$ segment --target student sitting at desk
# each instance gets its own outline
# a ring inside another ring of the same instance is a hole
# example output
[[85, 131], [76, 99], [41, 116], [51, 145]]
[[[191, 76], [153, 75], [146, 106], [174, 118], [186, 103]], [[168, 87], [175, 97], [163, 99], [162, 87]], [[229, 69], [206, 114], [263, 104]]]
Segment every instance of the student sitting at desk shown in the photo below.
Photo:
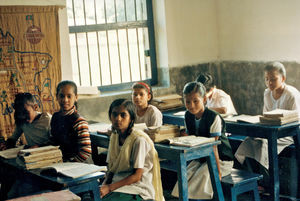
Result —
[[[220, 178], [229, 174], [230, 174], [233, 166], [233, 156], [230, 144], [225, 134], [225, 123], [221, 116], [216, 112], [205, 107], [204, 104], [206, 98], [205, 93], [206, 91], [204, 85], [199, 82], [190, 82], [185, 85], [183, 91], [184, 102], [187, 109], [185, 116], [186, 134], [207, 137], [213, 137], [217, 140], [221, 139], [221, 145], [217, 146], [213, 146]], [[188, 194], [190, 199], [213, 199], [213, 191], [208, 168], [207, 162], [202, 160], [194, 160], [187, 166]], [[178, 184], [176, 184], [171, 195], [178, 197]]]
[[208, 74], [204, 73], [202, 73], [197, 77], [196, 81], [201, 83], [205, 86], [206, 90], [206, 107], [207, 107], [212, 110], [219, 112], [220, 114], [224, 114], [235, 115], [237, 114], [230, 96], [222, 90], [221, 89], [217, 89], [212, 76]]
[[8, 138], [5, 144], [2, 148], [3, 149], [15, 147], [17, 141], [24, 132], [26, 143], [26, 147], [30, 148], [42, 146], [49, 144], [50, 130], [50, 125], [51, 115], [48, 113], [44, 113], [38, 112], [38, 106], [35, 99], [33, 95], [29, 93], [19, 93], [15, 95], [14, 106], [14, 110], [15, 108], [14, 117], [16, 127], [11, 137]]
[[108, 171], [105, 179], [100, 189], [101, 196], [103, 201], [112, 201], [151, 200], [162, 201], [164, 200], [161, 182], [160, 171], [160, 166], [157, 153], [153, 143], [149, 136], [142, 131], [133, 129], [136, 116], [134, 110], [134, 106], [132, 102], [125, 99], [118, 99], [113, 101], [109, 109], [109, 117], [112, 123], [112, 127], [113, 131], [110, 137], [107, 160], [108, 164]]
[[136, 113], [136, 119], [135, 123], [145, 123], [147, 127], [154, 126], [161, 126], [162, 124], [162, 114], [158, 108], [150, 104], [150, 103], [153, 98], [153, 93], [151, 88], [152, 87], [147, 84], [143, 82], [138, 82], [132, 85], [132, 100], [136, 107], [135, 111]]
[[77, 112], [76, 104], [77, 100], [77, 85], [72, 81], [66, 80], [60, 82], [57, 87], [56, 92], [56, 97], [60, 106], [60, 111], [55, 113], [54, 114], [51, 121], [51, 140], [54, 145], [59, 145], [63, 155], [63, 160], [66, 161], [78, 162], [93, 163], [91, 155], [91, 142], [88, 128], [88, 124], [84, 118], [80, 116]]
[[[265, 82], [267, 87], [264, 93], [264, 103], [263, 112], [279, 109], [293, 110], [297, 110], [300, 117], [300, 96], [299, 92], [295, 87], [285, 84], [286, 76], [286, 71], [284, 65], [279, 62], [274, 62], [267, 65], [264, 69]], [[252, 170], [256, 171], [264, 175], [264, 181], [263, 185], [268, 186], [268, 171], [269, 165], [267, 140], [259, 138], [253, 138], [247, 137], [241, 144], [235, 154], [235, 156], [240, 163], [243, 164], [246, 158], [248, 160]], [[293, 137], [286, 137], [278, 139], [278, 154], [286, 147], [293, 144]]]
[[[51, 114], [38, 112], [38, 106], [34, 97], [31, 93], [19, 93], [15, 95], [14, 106], [14, 110], [15, 108], [14, 117], [16, 127], [11, 137], [10, 136], [2, 147], [4, 149], [15, 147], [17, 141], [23, 132], [25, 137], [26, 143], [25, 147], [32, 148], [37, 147], [44, 146], [49, 144], [50, 130], [50, 126]], [[20, 180], [16, 181], [13, 173], [6, 169], [1, 169], [1, 195], [0, 200], [5, 199], [7, 195], [9, 199], [17, 196], [26, 195], [26, 193], [32, 192], [33, 188], [30, 184], [27, 184]], [[22, 185], [22, 187], [19, 186]]]

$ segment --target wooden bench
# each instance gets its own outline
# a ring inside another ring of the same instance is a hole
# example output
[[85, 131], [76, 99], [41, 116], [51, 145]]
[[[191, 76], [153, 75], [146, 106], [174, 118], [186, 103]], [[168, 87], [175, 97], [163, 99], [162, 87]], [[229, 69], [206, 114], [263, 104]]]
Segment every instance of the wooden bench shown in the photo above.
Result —
[[260, 201], [260, 200], [257, 181], [261, 179], [264, 176], [243, 170], [233, 169], [231, 174], [223, 177], [221, 181], [223, 189], [223, 192], [230, 192], [230, 196], [232, 201], [237, 201], [237, 196], [245, 192], [253, 191], [254, 201]]

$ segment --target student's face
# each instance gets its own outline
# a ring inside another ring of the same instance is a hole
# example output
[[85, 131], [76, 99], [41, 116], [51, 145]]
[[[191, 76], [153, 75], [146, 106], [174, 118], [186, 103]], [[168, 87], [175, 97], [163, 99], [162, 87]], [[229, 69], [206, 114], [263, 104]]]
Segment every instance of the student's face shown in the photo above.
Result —
[[131, 122], [131, 118], [129, 112], [123, 107], [125, 106], [121, 106], [117, 107], [114, 107], [112, 110], [110, 117], [112, 124], [113, 128], [117, 130], [118, 132], [123, 133], [126, 131], [129, 126]]
[[280, 74], [277, 70], [273, 70], [271, 71], [265, 71], [265, 83], [268, 88], [272, 91], [277, 89], [281, 87], [285, 80], [285, 77]]
[[204, 111], [204, 98], [200, 96], [200, 94], [195, 92], [185, 95], [184, 98], [185, 106], [189, 112], [195, 115], [196, 117], [200, 115], [201, 116]]
[[29, 123], [32, 123], [34, 120], [37, 114], [37, 105], [31, 104], [29, 104], [25, 103], [24, 106], [24, 108], [27, 114], [28, 115], [26, 120], [28, 124]]
[[151, 98], [151, 94], [148, 93], [147, 90], [146, 90], [142, 88], [135, 88], [137, 89], [133, 89], [132, 98], [132, 99], [134, 103], [137, 107], [141, 107], [143, 108], [148, 106], [148, 102]]
[[75, 95], [73, 86], [69, 85], [66, 85], [62, 87], [57, 95], [57, 99], [60, 106], [63, 111], [68, 111], [72, 109], [74, 105], [77, 100], [77, 95]]

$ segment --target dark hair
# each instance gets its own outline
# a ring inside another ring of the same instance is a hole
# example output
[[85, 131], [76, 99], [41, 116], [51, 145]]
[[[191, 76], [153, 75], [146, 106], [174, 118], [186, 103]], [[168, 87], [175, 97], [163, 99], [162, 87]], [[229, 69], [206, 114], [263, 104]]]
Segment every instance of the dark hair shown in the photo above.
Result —
[[[74, 93], [76, 96], [77, 94], [77, 87], [76, 83], [70, 80], [64, 80], [60, 82], [59, 82], [56, 89], [56, 96], [58, 96], [58, 94], [63, 87], [67, 85], [69, 85], [73, 87]], [[74, 104], [77, 109], [77, 100]]]
[[197, 78], [196, 81], [201, 83], [205, 86], [206, 90], [207, 91], [211, 91], [209, 90], [215, 86], [215, 84], [213, 78], [210, 74], [205, 73], [201, 73]]
[[126, 99], [115, 99], [111, 104], [109, 108], [108, 114], [109, 116], [110, 121], [111, 119], [112, 110], [116, 107], [124, 106], [124, 107], [128, 112], [130, 116], [131, 120], [131, 122], [127, 130], [128, 132], [134, 125], [134, 123], [136, 118], [135, 109], [135, 105], [130, 101]]
[[275, 70], [279, 72], [282, 76], [286, 77], [286, 72], [285, 68], [283, 64], [279, 62], [271, 62], [273, 63], [269, 63], [265, 66], [264, 70], [265, 72], [269, 72]]
[[203, 97], [205, 96], [206, 90], [205, 86], [202, 83], [194, 81], [195, 82], [190, 82], [185, 85], [183, 91], [183, 96], [184, 96], [191, 93], [199, 93], [200, 96]]
[[15, 98], [13, 107], [15, 110], [14, 117], [16, 125], [21, 125], [25, 123], [29, 119], [29, 115], [27, 110], [24, 107], [25, 104], [29, 104], [33, 105], [36, 104], [36, 101], [34, 97], [31, 93], [27, 93], [28, 92], [24, 93], [19, 93], [15, 95]]
[[73, 87], [75, 95], [77, 95], [77, 87], [76, 83], [70, 80], [64, 80], [60, 82], [59, 82], [56, 89], [56, 94], [57, 96], [62, 87], [63, 87], [67, 85], [71, 85]]
[[132, 85], [132, 89], [145, 89], [151, 96], [150, 100], [147, 102], [150, 103], [153, 98], [153, 94], [152, 87], [146, 83], [144, 82], [137, 82]]

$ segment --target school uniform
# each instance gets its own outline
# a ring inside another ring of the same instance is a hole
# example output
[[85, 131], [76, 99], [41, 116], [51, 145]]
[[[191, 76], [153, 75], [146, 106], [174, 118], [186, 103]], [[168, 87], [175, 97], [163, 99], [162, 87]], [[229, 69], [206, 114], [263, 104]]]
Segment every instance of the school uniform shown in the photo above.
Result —
[[139, 116], [137, 113], [137, 109], [135, 109], [136, 117], [135, 123], [145, 123], [147, 127], [154, 126], [161, 126], [162, 124], [162, 114], [160, 110], [156, 107], [152, 105], [149, 104], [145, 113], [143, 116]]
[[[194, 115], [187, 111], [185, 115], [186, 132], [191, 135], [201, 136], [206, 137], [215, 137], [219, 136], [221, 143], [218, 147], [219, 158], [221, 174], [225, 176], [231, 173], [231, 170], [233, 166], [233, 156], [230, 144], [225, 134], [225, 123], [218, 113], [205, 107], [205, 109], [201, 119], [197, 120]], [[199, 160], [194, 160], [188, 165], [187, 169], [188, 191], [188, 195], [190, 199], [213, 199], [213, 191], [209, 172], [206, 160], [201, 159]], [[177, 182], [172, 192], [172, 196], [179, 197], [178, 188], [178, 182]]]
[[119, 146], [119, 138], [117, 133], [113, 133], [110, 138], [110, 144], [109, 144], [107, 160], [108, 166], [108, 171], [114, 173], [112, 180], [112, 184], [113, 183], [117, 182], [131, 175], [134, 169], [139, 168], [143, 168], [143, 173], [140, 181], [129, 185], [126, 185], [114, 190], [112, 193], [104, 197], [102, 201], [115, 200], [117, 196], [119, 201], [124, 200], [121, 198], [130, 195], [133, 197], [139, 197], [145, 200], [155, 200], [160, 201], [164, 200], [163, 195], [160, 174], [160, 167], [157, 153], [151, 140], [143, 131], [133, 129], [130, 135], [126, 139], [123, 145]]
[[[243, 164], [246, 157], [254, 159], [267, 169], [269, 168], [268, 149], [268, 142], [266, 139], [258, 138], [253, 138], [247, 137], [241, 144], [237, 150], [235, 154], [236, 159], [242, 164]], [[279, 99], [275, 100], [272, 95], [272, 91], [270, 89], [266, 89], [264, 93], [264, 103], [263, 112], [265, 112], [277, 109], [297, 110], [300, 118], [300, 96], [299, 91], [294, 87], [286, 84], [283, 92]], [[278, 154], [285, 148], [290, 145], [294, 143], [293, 138], [291, 137], [285, 137], [283, 138], [279, 138], [277, 141], [278, 144], [277, 149]]]
[[81, 162], [92, 163], [91, 154], [92, 153], [91, 148], [91, 144], [90, 137], [88, 129], [88, 124], [85, 119], [78, 114], [75, 106], [70, 110], [65, 112], [61, 111], [54, 113], [51, 122], [51, 141], [53, 145], [59, 145], [62, 152], [64, 161], [68, 161]]
[[214, 88], [212, 92], [212, 97], [207, 99], [206, 106], [206, 107], [211, 108], [218, 108], [223, 107], [227, 108], [227, 110], [226, 114], [231, 114], [236, 115], [237, 113], [234, 106], [231, 98], [227, 93], [222, 90], [215, 88]]
[[32, 146], [36, 145], [41, 146], [47, 145], [49, 144], [50, 132], [50, 127], [51, 115], [48, 113], [42, 113], [38, 112], [38, 118], [37, 118], [31, 123], [25, 123], [21, 125], [17, 125], [11, 137], [9, 137], [15, 141], [17, 141], [22, 134], [23, 132], [28, 146]]

